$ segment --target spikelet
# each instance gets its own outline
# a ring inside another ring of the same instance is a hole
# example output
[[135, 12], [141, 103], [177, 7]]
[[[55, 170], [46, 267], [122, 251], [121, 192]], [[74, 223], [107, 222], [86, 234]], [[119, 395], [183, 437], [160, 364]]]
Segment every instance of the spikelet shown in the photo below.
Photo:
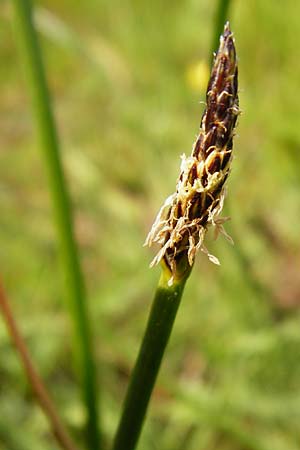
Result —
[[230, 240], [222, 225], [229, 218], [221, 218], [220, 214], [222, 210], [225, 194], [224, 184], [230, 171], [234, 131], [239, 112], [238, 93], [238, 73], [233, 36], [227, 23], [220, 38], [220, 45], [214, 61], [206, 94], [206, 107], [201, 120], [200, 132], [194, 145], [191, 156], [182, 155], [181, 169], [176, 188], [176, 192], [167, 199], [159, 212], [145, 243], [150, 246], [154, 243], [158, 243], [161, 247], [151, 264], [151, 266], [163, 261], [170, 271], [171, 275], [170, 285], [175, 278], [180, 278], [183, 271], [190, 270], [194, 262], [196, 253], [200, 250], [207, 254], [212, 262], [219, 264], [218, 259], [209, 253], [204, 244], [205, 235], [209, 226], [214, 226], [217, 234], [222, 233]]

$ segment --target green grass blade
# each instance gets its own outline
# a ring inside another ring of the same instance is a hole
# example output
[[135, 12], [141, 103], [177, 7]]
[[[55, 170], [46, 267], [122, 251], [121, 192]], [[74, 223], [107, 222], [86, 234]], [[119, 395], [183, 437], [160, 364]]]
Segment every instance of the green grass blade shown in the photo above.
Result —
[[35, 29], [32, 20], [32, 14], [30, 0], [14, 0], [15, 28], [29, 88], [39, 141], [47, 172], [60, 247], [63, 269], [66, 279], [66, 292], [68, 299], [68, 303], [73, 324], [73, 342], [75, 358], [80, 377], [82, 393], [87, 411], [87, 417], [86, 432], [90, 450], [97, 450], [100, 446], [100, 435], [99, 431], [95, 372], [91, 346], [90, 330], [86, 307], [84, 283], [73, 233], [71, 208], [59, 153], [59, 145], [53, 116], [50, 104], [50, 99], [39, 45]]
[[213, 31], [212, 46], [210, 50], [210, 61], [212, 61], [214, 52], [216, 52], [219, 46], [220, 35], [222, 34], [224, 27], [225, 23], [229, 20], [229, 16], [228, 11], [229, 13], [230, 0], [219, 0], [217, 10], [215, 16], [215, 20], [213, 28]]

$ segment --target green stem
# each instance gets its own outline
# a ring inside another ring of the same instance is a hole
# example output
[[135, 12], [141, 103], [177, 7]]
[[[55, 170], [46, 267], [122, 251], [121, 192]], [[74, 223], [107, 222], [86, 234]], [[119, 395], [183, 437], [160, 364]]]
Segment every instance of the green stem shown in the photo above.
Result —
[[130, 381], [123, 408], [121, 419], [116, 434], [113, 446], [113, 450], [133, 450], [136, 446], [142, 427], [153, 388], [156, 380], [163, 356], [171, 332], [182, 295], [186, 279], [175, 282], [172, 286], [168, 286], [167, 282], [170, 277], [166, 277], [163, 272], [154, 299], [143, 340]]
[[219, 0], [217, 9], [215, 17], [215, 21], [213, 29], [214, 29], [214, 32], [212, 41], [212, 45], [210, 53], [210, 57], [211, 63], [213, 60], [213, 56], [214, 52], [216, 52], [219, 46], [220, 35], [222, 34], [224, 27], [225, 23], [229, 20], [229, 15], [228, 13], [230, 4], [230, 0]]
[[15, 27], [31, 98], [40, 144], [40, 149], [43, 155], [47, 172], [60, 246], [63, 269], [66, 279], [66, 292], [73, 325], [73, 342], [75, 358], [81, 382], [82, 393], [87, 411], [87, 417], [86, 430], [88, 443], [91, 450], [97, 450], [100, 446], [100, 435], [98, 427], [98, 416], [96, 386], [96, 378], [92, 353], [90, 332], [85, 299], [85, 288], [73, 232], [71, 208], [60, 158], [58, 138], [51, 108], [50, 97], [47, 86], [40, 48], [32, 19], [32, 12], [30, 0], [14, 0], [15, 20]]

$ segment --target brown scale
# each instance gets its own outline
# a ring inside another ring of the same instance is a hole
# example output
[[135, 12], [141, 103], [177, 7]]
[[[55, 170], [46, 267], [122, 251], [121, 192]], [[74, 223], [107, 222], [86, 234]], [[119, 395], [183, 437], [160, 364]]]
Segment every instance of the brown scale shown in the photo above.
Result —
[[203, 187], [206, 187], [208, 183], [208, 174], [205, 167], [204, 165], [203, 170], [201, 178], [201, 183]]
[[215, 173], [220, 171], [221, 163], [221, 159], [219, 154], [216, 154], [216, 155], [207, 168], [208, 172], [211, 174]]
[[208, 210], [208, 209], [212, 204], [215, 199], [213, 195], [210, 194], [209, 196], [208, 193], [205, 197], [204, 206], [203, 210], [204, 208], [205, 211]]
[[216, 126], [213, 126], [212, 128], [205, 138], [203, 148], [201, 152], [203, 154], [203, 158], [206, 159], [206, 158], [215, 147], [216, 145], [216, 141], [218, 133], [218, 130]]
[[200, 193], [196, 193], [191, 201], [191, 203], [189, 211], [189, 219], [192, 220], [195, 218], [200, 217], [202, 213], [203, 209], [203, 198], [205, 195]]
[[223, 170], [225, 169], [230, 159], [231, 155], [231, 151], [229, 151], [228, 149], [224, 152], [222, 152], [222, 160], [220, 169]]
[[182, 217], [183, 213], [182, 209], [182, 205], [181, 201], [178, 201], [177, 206], [177, 212], [176, 216], [177, 220], [178, 218]]
[[197, 167], [196, 163], [194, 163], [190, 170], [188, 177], [188, 181], [189, 181], [191, 185], [193, 185], [195, 180], [198, 178]]
[[197, 139], [194, 145], [192, 156], [193, 156], [198, 159], [199, 159], [199, 153], [202, 147], [204, 137], [202, 133], [201, 132]]

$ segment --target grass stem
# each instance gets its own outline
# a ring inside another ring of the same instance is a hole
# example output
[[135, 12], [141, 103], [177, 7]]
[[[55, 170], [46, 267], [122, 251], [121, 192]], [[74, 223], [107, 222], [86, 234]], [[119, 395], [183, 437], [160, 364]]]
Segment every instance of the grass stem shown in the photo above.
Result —
[[40, 149], [43, 155], [48, 177], [59, 241], [63, 268], [66, 280], [66, 291], [73, 327], [73, 343], [75, 360], [80, 377], [82, 393], [87, 413], [86, 433], [90, 450], [96, 450], [100, 448], [100, 435], [98, 421], [98, 414], [96, 388], [96, 378], [91, 346], [90, 328], [87, 313], [84, 283], [79, 261], [78, 254], [73, 232], [71, 208], [60, 157], [58, 138], [54, 121], [42, 58], [37, 36], [32, 19], [32, 9], [30, 0], [14, 0], [15, 28], [25, 72], [27, 78], [40, 144]]
[[180, 302], [182, 295], [186, 279], [176, 282], [170, 287], [167, 282], [170, 277], [166, 278], [163, 273], [156, 292], [143, 340], [130, 381], [123, 408], [121, 419], [116, 434], [113, 446], [113, 450], [131, 450], [135, 449], [142, 427], [151, 395], [159, 370], [164, 352], [166, 348]]

